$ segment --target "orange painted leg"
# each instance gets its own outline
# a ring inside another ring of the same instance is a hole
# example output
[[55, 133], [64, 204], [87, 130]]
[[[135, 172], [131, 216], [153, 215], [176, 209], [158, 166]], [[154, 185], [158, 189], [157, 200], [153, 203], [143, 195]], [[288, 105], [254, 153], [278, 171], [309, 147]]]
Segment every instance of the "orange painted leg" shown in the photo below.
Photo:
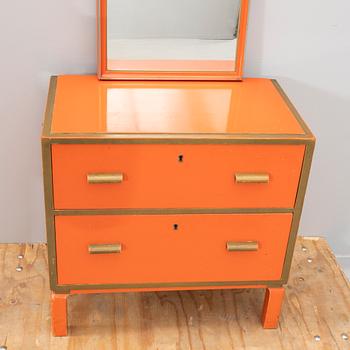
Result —
[[284, 287], [280, 288], [267, 288], [266, 291], [264, 304], [262, 316], [262, 324], [265, 329], [273, 329], [278, 327], [278, 323], [281, 309], [284, 295]]
[[52, 322], [52, 330], [54, 336], [67, 336], [67, 300], [68, 294], [56, 294], [52, 292], [51, 299]]

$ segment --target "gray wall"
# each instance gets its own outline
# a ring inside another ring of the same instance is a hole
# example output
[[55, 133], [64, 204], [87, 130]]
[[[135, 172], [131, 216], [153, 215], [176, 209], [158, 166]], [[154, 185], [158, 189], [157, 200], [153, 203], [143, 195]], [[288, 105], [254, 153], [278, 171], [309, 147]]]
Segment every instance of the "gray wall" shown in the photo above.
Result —
[[236, 28], [240, 0], [108, 0], [108, 15], [107, 20], [109, 37], [114, 39], [147, 38], [185, 38], [208, 39], [233, 39]]
[[274, 0], [252, 0], [249, 24], [245, 71], [245, 75], [277, 78], [318, 139], [315, 156], [299, 232], [305, 235], [325, 235], [338, 255], [350, 255], [350, 148], [349, 144], [350, 122], [350, 23], [348, 15], [350, 11], [350, 0], [307, 0], [290, 0], [286, 1]]
[[[338, 255], [350, 255], [350, 175], [348, 135], [350, 128], [350, 22], [347, 17], [350, 12], [350, 0], [284, 0], [251, 0], [245, 72], [246, 76], [272, 77], [278, 79], [318, 138], [318, 142], [300, 230], [303, 235], [326, 235]], [[43, 196], [39, 136], [50, 74], [95, 72], [95, 0], [45, 0], [29, 1], [11, 0], [3, 4], [0, 14], [0, 41], [1, 45], [0, 68], [0, 114], [1, 118], [0, 177], [0, 242], [35, 242], [45, 240]]]

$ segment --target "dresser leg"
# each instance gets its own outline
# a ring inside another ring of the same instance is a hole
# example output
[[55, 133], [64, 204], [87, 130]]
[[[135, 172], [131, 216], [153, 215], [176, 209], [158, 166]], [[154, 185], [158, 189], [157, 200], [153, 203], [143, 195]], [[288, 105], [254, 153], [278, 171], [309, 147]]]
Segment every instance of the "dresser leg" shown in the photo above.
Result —
[[262, 316], [262, 324], [265, 329], [273, 329], [278, 327], [278, 323], [281, 309], [285, 291], [283, 287], [279, 288], [266, 288], [265, 298]]
[[52, 330], [54, 336], [67, 336], [67, 300], [68, 294], [55, 294], [53, 291], [51, 297]]

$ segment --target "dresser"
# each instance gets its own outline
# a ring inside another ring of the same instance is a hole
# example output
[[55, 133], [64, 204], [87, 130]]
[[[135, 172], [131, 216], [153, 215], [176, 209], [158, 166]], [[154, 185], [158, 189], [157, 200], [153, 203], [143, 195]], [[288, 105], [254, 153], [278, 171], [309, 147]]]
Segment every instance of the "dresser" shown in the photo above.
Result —
[[175, 290], [261, 288], [266, 290], [265, 302], [262, 306], [262, 325], [266, 328], [276, 328], [291, 264], [315, 142], [314, 137], [276, 81], [267, 79], [245, 79], [241, 82], [157, 82], [99, 81], [96, 76], [76, 76], [51, 77], [42, 141], [49, 271], [52, 294], [52, 323], [54, 335], [67, 335], [67, 301], [72, 294]]

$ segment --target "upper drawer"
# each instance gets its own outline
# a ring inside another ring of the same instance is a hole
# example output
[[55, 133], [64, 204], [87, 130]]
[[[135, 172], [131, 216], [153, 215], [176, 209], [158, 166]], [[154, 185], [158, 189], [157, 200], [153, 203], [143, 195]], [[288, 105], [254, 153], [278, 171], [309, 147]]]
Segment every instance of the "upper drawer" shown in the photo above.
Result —
[[[55, 209], [135, 208], [293, 208], [294, 204], [304, 155], [305, 145], [143, 145], [76, 144], [72, 145], [53, 144], [52, 149], [54, 203]], [[254, 178], [235, 176], [241, 174], [263, 174], [258, 183], [245, 183], [246, 179], [255, 182]], [[112, 179], [116, 183], [97, 183], [111, 180], [103, 174], [116, 174]], [[94, 176], [102, 173], [102, 177]]]

